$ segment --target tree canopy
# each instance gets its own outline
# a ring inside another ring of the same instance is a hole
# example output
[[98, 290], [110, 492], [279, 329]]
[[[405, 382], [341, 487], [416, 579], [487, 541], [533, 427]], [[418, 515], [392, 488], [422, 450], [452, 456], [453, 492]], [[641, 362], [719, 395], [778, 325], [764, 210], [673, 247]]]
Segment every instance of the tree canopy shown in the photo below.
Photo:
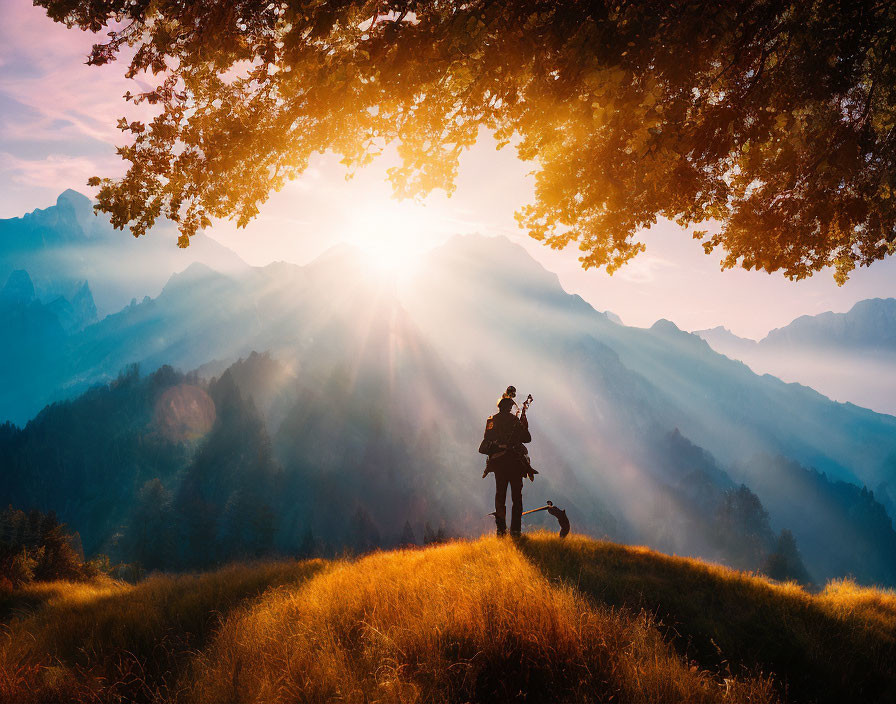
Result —
[[102, 64], [126, 55], [131, 78], [146, 70], [157, 76], [157, 87], [124, 98], [158, 105], [158, 115], [147, 123], [122, 119], [118, 127], [131, 138], [118, 152], [131, 164], [123, 180], [91, 179], [100, 188], [97, 207], [138, 237], [163, 215], [179, 223], [181, 246], [213, 217], [232, 218], [244, 227], [271, 193], [305, 170], [313, 153], [333, 150], [351, 170], [366, 164], [393, 142], [403, 162], [388, 173], [398, 197], [419, 197], [439, 187], [451, 192], [460, 156], [484, 128], [535, 165], [535, 200], [516, 214], [520, 226], [554, 249], [577, 244], [583, 266], [616, 269], [645, 248], [635, 234], [663, 217], [694, 230], [707, 253], [721, 249], [723, 266], [778, 271], [798, 280], [831, 265], [840, 284], [857, 265], [868, 265], [896, 251], [896, 57], [896, 3], [881, 1], [692, 0], [588, 1], [580, 0], [230, 0], [37, 0], [53, 19], [96, 32], [106, 29], [108, 40], [94, 47], [88, 63]]

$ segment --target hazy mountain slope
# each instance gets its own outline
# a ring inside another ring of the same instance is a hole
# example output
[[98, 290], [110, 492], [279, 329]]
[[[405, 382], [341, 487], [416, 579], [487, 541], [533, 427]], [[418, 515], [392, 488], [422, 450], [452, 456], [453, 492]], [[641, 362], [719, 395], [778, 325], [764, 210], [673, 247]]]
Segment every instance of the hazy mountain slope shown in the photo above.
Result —
[[[77, 333], [112, 311], [119, 311], [133, 299], [142, 299], [148, 294], [157, 295], [172, 274], [200, 261], [221, 272], [245, 273], [249, 269], [236, 254], [202, 234], [196, 236], [187, 250], [177, 249], [175, 229], [162, 220], [150, 235], [136, 240], [127, 233], [114, 230], [105, 217], [95, 217], [90, 199], [70, 189], [60, 195], [55, 205], [15, 218], [0, 220], [0, 283], [24, 274], [31, 290], [27, 312], [21, 302], [13, 320], [9, 305], [0, 314], [0, 320], [9, 335], [5, 352], [0, 354], [0, 420], [10, 419], [21, 424], [35, 414], [44, 404], [83, 389], [91, 383], [114, 378], [123, 365], [135, 360], [134, 351], [125, 344], [119, 345], [123, 362], [117, 365], [115, 350], [84, 350], [82, 345], [65, 337]], [[56, 319], [65, 336], [34, 336], [39, 317]], [[158, 358], [153, 367], [166, 363]], [[209, 359], [201, 353], [203, 363]]]
[[[187, 464], [192, 445], [182, 433], [173, 431], [181, 425], [165, 421], [178, 406], [164, 403], [168, 389], [191, 381], [167, 367], [141, 380], [134, 370], [124, 374], [111, 385], [94, 389], [76, 399], [47, 407], [21, 430], [5, 424], [0, 437], [0, 499], [1, 503], [55, 512], [82, 535], [85, 550], [91, 555], [100, 550], [110, 552], [110, 541], [132, 514], [137, 494], [144, 483], [155, 478], [168, 482]], [[185, 405], [192, 406], [196, 399], [184, 395]]]
[[71, 285], [87, 280], [90, 284], [101, 316], [118, 310], [134, 298], [157, 294], [170, 276], [195, 262], [201, 262], [214, 269], [224, 272], [240, 271], [247, 266], [236, 254], [203, 234], [196, 235], [187, 249], [176, 248], [176, 230], [167, 221], [160, 221], [147, 236], [135, 240], [129, 232], [114, 230], [105, 216], [94, 216], [90, 199], [72, 190], [67, 190], [59, 196], [55, 205], [26, 214], [22, 217], [0, 220], [0, 282], [16, 269], [27, 270], [34, 282], [38, 298], [46, 303], [60, 295], [68, 295]]
[[[361, 549], [396, 544], [406, 524], [419, 536], [437, 527], [467, 535], [490, 529], [491, 480], [480, 479], [481, 458], [473, 453], [479, 430], [475, 414], [466, 408], [451, 374], [422, 340], [401, 350], [387, 349], [395, 329], [390, 315], [379, 316], [366, 337], [364, 354], [352, 353], [326, 374], [293, 374], [265, 355], [251, 354], [210, 383], [176, 374], [166, 367], [142, 380], [133, 368], [108, 387], [94, 389], [75, 400], [50, 406], [22, 430], [7, 426], [0, 438], [0, 467], [7, 479], [0, 489], [0, 502], [52, 510], [80, 531], [89, 553], [101, 549], [149, 568], [185, 569], [267, 552], [306, 550], [305, 543]], [[768, 524], [725, 510], [733, 483], [711, 457], [675, 432], [664, 438], [645, 435], [637, 451], [650, 471], [617, 478], [588, 465], [570, 465], [548, 427], [539, 429], [538, 458], [554, 458], [526, 494], [550, 497], [569, 511], [578, 529], [707, 556], [755, 570], [774, 548]], [[272, 451], [251, 399], [271, 396], [284, 408]], [[550, 524], [554, 520], [542, 513], [526, 525]], [[640, 511], [621, 511], [616, 504], [642, 507]], [[413, 331], [404, 331], [402, 341], [414, 340]], [[400, 384], [391, 372], [400, 368]]]
[[839, 314], [828, 312], [813, 316], [801, 316], [785, 327], [772, 330], [759, 344], [764, 346], [781, 348], [787, 346], [810, 346], [818, 348], [844, 348], [849, 350], [872, 349], [896, 354], [896, 298], [882, 299], [859, 300], [847, 313]]
[[754, 340], [737, 336], [724, 326], [718, 326], [710, 329], [692, 331], [693, 334], [698, 336], [705, 340], [709, 343], [713, 350], [730, 357], [734, 359], [743, 359], [740, 355], [740, 350], [749, 350], [755, 348], [759, 343]]
[[834, 403], [808, 387], [785, 383], [774, 377], [756, 375], [746, 366], [713, 352], [705, 342], [662, 321], [648, 330], [625, 329], [615, 335], [614, 345], [627, 364], [661, 387], [668, 389], [684, 407], [687, 415], [677, 424], [685, 434], [727, 463], [760, 451], [783, 454], [845, 480], [873, 485], [881, 481], [896, 441], [896, 418], [877, 414], [862, 408]]
[[848, 313], [837, 314], [829, 312], [813, 316], [802, 316], [784, 327], [773, 330], [759, 342], [740, 338], [721, 328], [694, 332], [706, 340], [715, 350], [731, 358], [742, 360], [759, 373], [770, 373], [788, 381], [796, 381], [810, 386], [839, 401], [848, 401], [886, 413], [896, 414], [896, 298], [860, 300]]
[[[525, 492], [529, 506], [550, 498], [569, 510], [582, 530], [754, 567], [772, 548], [773, 533], [747, 488], [741, 494], [724, 469], [763, 451], [779, 454], [846, 480], [876, 486], [893, 472], [890, 459], [896, 451], [896, 419], [830, 402], [814, 391], [756, 375], [666, 322], [647, 330], [624, 327], [563, 290], [555, 278], [508, 240], [466, 237], [446, 243], [406, 291], [368, 272], [361, 252], [339, 247], [304, 268], [281, 264], [223, 275], [197, 263], [171, 278], [157, 298], [147, 298], [71, 336], [55, 348], [44, 374], [64, 396], [112, 379], [126, 365], [139, 362], [145, 374], [166, 363], [181, 369], [215, 367], [218, 373], [254, 350], [268, 351], [279, 367], [255, 358], [254, 369], [238, 364], [235, 383], [262, 410], [276, 460], [285, 470], [284, 545], [294, 545], [307, 530], [326, 535], [333, 544], [354, 544], [371, 524], [388, 545], [405, 523], [440, 522], [467, 533], [489, 527], [490, 481], [480, 479], [483, 458], [476, 453], [486, 415], [509, 382], [534, 395], [532, 460], [542, 474]], [[771, 515], [778, 528], [790, 527], [784, 510]], [[817, 565], [808, 565], [815, 577], [831, 576]], [[274, 404], [272, 389], [284, 385]], [[719, 526], [735, 526], [728, 535]]]
[[[623, 424], [635, 430], [652, 418], [667, 431], [674, 427], [727, 464], [763, 450], [783, 454], [845, 480], [876, 486], [889, 473], [888, 463], [896, 449], [896, 418], [832, 402], [811, 389], [754, 374], [746, 366], [712, 351], [701, 338], [682, 332], [666, 320], [647, 330], [617, 325], [575, 296], [564, 293], [556, 277], [545, 271], [521, 249], [502, 238], [454, 238], [434, 254], [406, 303], [427, 334], [439, 341], [439, 347], [454, 349], [467, 368], [505, 368], [523, 392], [526, 384], [545, 383], [541, 397], [580, 398], [595, 425], [613, 424], [615, 417], [626, 416]], [[590, 377], [580, 375], [557, 395], [551, 389], [566, 376], [571, 362], [566, 358], [571, 344], [603, 345], [648, 389], [649, 401], [643, 404], [634, 393], [626, 400], [644, 408], [631, 414], [619, 397], [610, 400], [592, 390]]]
[[25, 420], [38, 411], [47, 399], [52, 397], [61, 383], [59, 353], [64, 348], [68, 333], [81, 329], [87, 324], [95, 321], [96, 313], [89, 287], [85, 282], [78, 288], [70, 301], [61, 295], [46, 304], [37, 299], [31, 278], [25, 270], [15, 270], [11, 274], [0, 292], [0, 328], [3, 332], [3, 343], [0, 347], [0, 419], [5, 419], [3, 411], [16, 420]]
[[758, 455], [731, 469], [735, 477], [750, 484], [780, 527], [787, 527], [795, 535], [806, 563], [813, 565], [820, 575], [862, 573], [873, 583], [896, 583], [896, 533], [884, 507], [869, 490], [835, 480], [780, 456]]
[[223, 360], [224, 367], [255, 349], [278, 349], [283, 345], [301, 344], [302, 334], [295, 326], [296, 311], [302, 308], [305, 295], [300, 276], [294, 278], [295, 268], [269, 276], [276, 267], [257, 270], [247, 269], [237, 274], [223, 274], [195, 262], [183, 272], [173, 275], [156, 298], [145, 297], [95, 324], [72, 334], [43, 349], [40, 360], [23, 359], [21, 364], [0, 370], [0, 375], [8, 375], [8, 383], [17, 384], [24, 380], [39, 379], [29, 394], [0, 408], [0, 416], [22, 423], [48, 402], [73, 396], [92, 385], [113, 380], [124, 366], [136, 363], [149, 372], [169, 363], [181, 369], [192, 369], [215, 360]]

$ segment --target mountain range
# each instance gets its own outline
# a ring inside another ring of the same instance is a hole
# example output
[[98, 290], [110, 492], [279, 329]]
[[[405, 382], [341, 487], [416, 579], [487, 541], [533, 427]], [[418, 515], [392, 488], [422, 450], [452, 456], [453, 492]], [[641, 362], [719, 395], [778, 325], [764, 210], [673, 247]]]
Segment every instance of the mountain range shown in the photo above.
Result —
[[[152, 558], [163, 568], [186, 568], [270, 548], [289, 552], [321, 539], [333, 547], [396, 544], [404, 526], [468, 534], [488, 529], [489, 493], [475, 449], [498, 394], [510, 383], [533, 395], [531, 456], [541, 475], [525, 490], [529, 504], [550, 498], [568, 510], [576, 529], [758, 570], [785, 532], [795, 537], [813, 580], [852, 573], [867, 581], [896, 583], [896, 536], [892, 525], [896, 448], [896, 417], [832, 401], [810, 388], [763, 375], [713, 350], [706, 341], [663, 320], [648, 329], [630, 328], [562, 289], [557, 278], [506, 238], [456, 237], [432, 253], [411, 278], [400, 285], [369, 270], [363, 252], [341, 245], [304, 267], [284, 263], [222, 270], [197, 262], [170, 277], [159, 292], [88, 325], [54, 328], [1, 371], [4, 387], [18, 387], [19, 396], [2, 396], [2, 414], [16, 421], [0, 433], [5, 482], [0, 501], [55, 511], [83, 535], [85, 549], [133, 556], [150, 513], [157, 526], [179, 526], [178, 551]], [[24, 305], [29, 291], [24, 274], [15, 273], [7, 287]], [[4, 258], [11, 272], [24, 270], [29, 262]], [[63, 216], [49, 209], [41, 217], [56, 221]]]
[[0, 220], [0, 282], [5, 282], [14, 270], [27, 270], [39, 300], [47, 302], [61, 295], [67, 297], [84, 282], [88, 281], [100, 317], [119, 310], [135, 297], [139, 299], [148, 294], [156, 295], [171, 275], [195, 262], [203, 262], [219, 271], [232, 272], [245, 269], [246, 265], [234, 252], [201, 233], [191, 239], [191, 246], [183, 250], [176, 247], [176, 228], [163, 218], [153, 230], [152, 236], [136, 239], [126, 232], [115, 230], [104, 215], [95, 215], [90, 199], [70, 188], [59, 195], [55, 205], [28, 213], [21, 217]]
[[896, 414], [896, 298], [859, 300], [847, 313], [828, 312], [812, 316], [801, 316], [786, 326], [772, 330], [766, 337], [758, 341], [740, 337], [722, 326], [694, 332], [708, 342], [713, 349], [733, 359], [743, 361], [758, 373], [768, 373], [783, 379], [806, 384], [837, 400], [848, 401], [886, 413]]

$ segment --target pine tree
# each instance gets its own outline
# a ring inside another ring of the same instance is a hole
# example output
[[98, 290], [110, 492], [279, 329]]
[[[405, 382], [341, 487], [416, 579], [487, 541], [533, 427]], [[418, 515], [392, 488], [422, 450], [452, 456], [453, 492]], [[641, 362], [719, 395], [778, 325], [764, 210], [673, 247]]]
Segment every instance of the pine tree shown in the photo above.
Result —
[[309, 523], [305, 531], [298, 551], [298, 555], [300, 558], [307, 559], [320, 556], [320, 546]]
[[122, 541], [123, 557], [128, 561], [136, 561], [147, 570], [165, 569], [175, 566], [176, 544], [176, 536], [174, 530], [174, 515], [171, 495], [159, 479], [155, 478], [145, 483], [138, 493], [137, 505], [136, 505]]
[[409, 520], [406, 520], [399, 542], [400, 547], [414, 547], [417, 545], [416, 538]]
[[81, 579], [90, 571], [84, 566], [79, 536], [67, 534], [65, 525], [61, 524], [53, 512], [46, 514], [33, 510], [27, 514], [9, 506], [0, 517], [0, 581], [8, 582], [14, 586], [34, 580], [45, 581], [60, 579]]
[[784, 528], [776, 541], [774, 550], [766, 556], [762, 569], [765, 574], [774, 579], [781, 581], [794, 580], [804, 584], [810, 581], [808, 573], [804, 564], [795, 539], [791, 531]]
[[360, 551], [365, 552], [375, 549], [381, 545], [380, 533], [378, 528], [370, 515], [365, 508], [359, 505], [351, 521], [352, 539], [353, 546]]
[[40, 523], [40, 546], [45, 550], [35, 569], [35, 579], [40, 580], [67, 579], [79, 579], [82, 575], [82, 560], [73, 547], [71, 541], [71, 536], [67, 535], [64, 527], [58, 520], [55, 513], [51, 511], [43, 517]]
[[242, 395], [232, 373], [227, 371], [209, 385], [209, 393], [215, 404], [216, 420], [212, 430], [201, 445], [184, 475], [174, 504], [184, 537], [182, 548], [184, 564], [193, 567], [252, 557], [259, 557], [273, 552], [276, 518], [274, 508], [282, 473], [274, 459], [267, 431], [251, 399]]
[[762, 564], [763, 556], [767, 554], [774, 542], [774, 535], [769, 525], [769, 516], [758, 497], [745, 484], [740, 487], [726, 491], [715, 515], [715, 541], [724, 558], [735, 567], [742, 569], [758, 569]]

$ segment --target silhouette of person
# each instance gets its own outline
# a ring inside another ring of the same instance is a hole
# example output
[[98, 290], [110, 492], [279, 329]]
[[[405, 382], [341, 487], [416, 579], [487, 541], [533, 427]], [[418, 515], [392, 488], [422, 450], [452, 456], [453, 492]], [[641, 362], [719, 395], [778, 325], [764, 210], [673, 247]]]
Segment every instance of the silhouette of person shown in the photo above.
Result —
[[478, 452], [488, 455], [486, 474], [494, 471], [496, 484], [495, 499], [495, 517], [497, 536], [506, 535], [506, 497], [508, 485], [511, 491], [512, 510], [510, 530], [512, 536], [519, 536], [521, 532], [522, 498], [522, 489], [523, 479], [531, 470], [529, 464], [525, 459], [525, 449], [522, 445], [531, 441], [528, 423], [524, 423], [510, 412], [515, 402], [507, 394], [497, 401], [499, 412], [487, 419], [483, 440]]

